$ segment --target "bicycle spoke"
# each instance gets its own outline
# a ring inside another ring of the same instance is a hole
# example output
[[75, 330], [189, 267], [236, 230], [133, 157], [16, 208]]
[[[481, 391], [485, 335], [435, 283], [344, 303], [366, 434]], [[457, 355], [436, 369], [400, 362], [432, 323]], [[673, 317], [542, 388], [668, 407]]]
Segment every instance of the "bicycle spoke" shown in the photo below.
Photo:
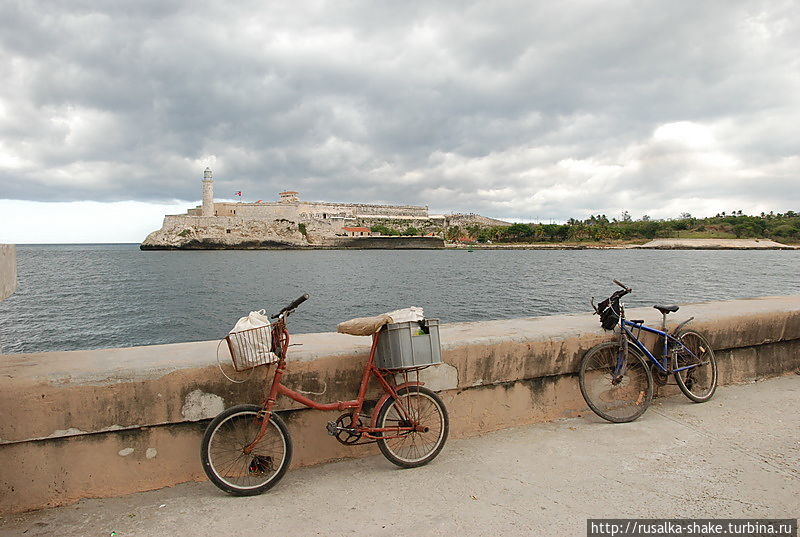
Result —
[[263, 437], [253, 448], [251, 453], [243, 453], [244, 448], [252, 443], [261, 433], [262, 420], [254, 411], [232, 415], [218, 425], [208, 444], [208, 458], [215, 475], [227, 485], [237, 490], [244, 490], [261, 487], [268, 483], [280, 469], [285, 469], [283, 462], [287, 454], [282, 434], [271, 421], [267, 422]]
[[[712, 347], [699, 333], [688, 331], [678, 335], [679, 344], [675, 350], [674, 361], [675, 376], [676, 381], [684, 394], [695, 402], [703, 402], [711, 398], [716, 388], [717, 380], [717, 369]], [[688, 369], [679, 370], [687, 367]]]
[[[400, 432], [398, 436], [379, 441], [379, 445], [386, 456], [395, 463], [405, 466], [413, 466], [425, 463], [427, 458], [435, 455], [440, 450], [446, 436], [446, 423], [442, 407], [429, 395], [420, 390], [411, 389], [396, 400], [393, 400], [383, 415], [381, 424], [388, 427], [392, 425], [413, 426], [415, 430]], [[427, 428], [428, 432], [422, 432], [421, 428]]]

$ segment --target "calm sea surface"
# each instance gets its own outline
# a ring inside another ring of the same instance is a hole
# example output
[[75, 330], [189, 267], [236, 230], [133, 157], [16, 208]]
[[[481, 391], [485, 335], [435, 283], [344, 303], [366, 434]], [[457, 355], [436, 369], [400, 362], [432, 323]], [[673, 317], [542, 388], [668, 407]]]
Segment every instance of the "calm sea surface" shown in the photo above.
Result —
[[635, 289], [625, 302], [631, 306], [668, 302], [688, 302], [800, 293], [800, 251], [647, 251], [643, 250], [411, 251], [140, 251], [137, 245], [41, 245], [17, 247], [19, 287], [17, 293], [0, 304], [0, 353], [18, 353], [128, 346], [215, 339], [223, 337], [239, 317], [262, 307], [272, 314], [305, 291], [312, 296], [289, 321], [293, 332], [333, 331], [339, 321], [414, 305], [424, 307], [427, 316], [450, 322], [495, 319], [592, 311], [588, 303], [590, 296], [605, 297], [616, 289], [610, 280], [615, 276]]

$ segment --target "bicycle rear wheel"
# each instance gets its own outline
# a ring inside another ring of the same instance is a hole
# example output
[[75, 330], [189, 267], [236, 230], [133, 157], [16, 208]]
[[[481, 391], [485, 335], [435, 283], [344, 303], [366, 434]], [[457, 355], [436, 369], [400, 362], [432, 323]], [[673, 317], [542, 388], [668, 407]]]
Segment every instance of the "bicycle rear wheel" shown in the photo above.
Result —
[[653, 381], [650, 369], [640, 351], [632, 345], [627, 346], [628, 350], [625, 369], [622, 375], [615, 375], [614, 371], [618, 367], [621, 350], [618, 342], [607, 342], [594, 347], [587, 352], [582, 360], [579, 372], [579, 381], [582, 394], [587, 404], [597, 415], [606, 420], [615, 423], [630, 422], [641, 416], [650, 404], [653, 394]]
[[277, 414], [272, 413], [265, 434], [250, 453], [245, 453], [244, 449], [256, 438], [260, 431], [263, 418], [260, 414], [262, 408], [256, 405], [238, 405], [225, 410], [212, 420], [205, 432], [201, 445], [201, 458], [204, 471], [209, 478], [218, 488], [232, 495], [243, 496], [260, 494], [275, 485], [284, 475], [291, 461], [292, 455], [292, 442], [285, 424]]
[[704, 402], [709, 400], [714, 394], [717, 384], [718, 377], [716, 360], [711, 346], [703, 336], [693, 331], [685, 331], [676, 337], [686, 348], [677, 348], [673, 369], [690, 366], [695, 366], [690, 369], [675, 372], [674, 376], [681, 391], [690, 399], [695, 402]]
[[[400, 467], [409, 468], [425, 465], [437, 456], [446, 442], [449, 431], [449, 417], [443, 402], [435, 392], [422, 386], [411, 386], [397, 391], [398, 399], [390, 397], [382, 406], [377, 417], [377, 427], [382, 428], [417, 425], [425, 429], [406, 432], [395, 438], [382, 438], [376, 441], [385, 458]], [[382, 433], [388, 437], [394, 434], [390, 433]]]

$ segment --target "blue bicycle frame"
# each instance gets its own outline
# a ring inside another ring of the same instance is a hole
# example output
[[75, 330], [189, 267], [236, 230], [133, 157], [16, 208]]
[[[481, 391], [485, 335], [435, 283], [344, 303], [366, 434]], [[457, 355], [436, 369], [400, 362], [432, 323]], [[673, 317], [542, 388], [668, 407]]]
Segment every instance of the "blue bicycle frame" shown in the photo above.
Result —
[[[641, 323], [632, 322], [627, 320], [621, 314], [620, 319], [620, 326], [629, 341], [633, 342], [637, 348], [645, 354], [650, 360], [654, 364], [665, 374], [674, 373], [697, 367], [704, 364], [701, 362], [674, 369], [670, 369], [668, 361], [669, 359], [669, 349], [670, 341], [675, 346], [687, 352], [694, 358], [699, 360], [699, 358], [679, 340], [667, 332], [649, 327]], [[663, 345], [662, 360], [657, 359], [638, 338], [629, 327], [634, 327], [639, 331], [643, 330], [647, 332], [655, 334], [663, 338], [664, 343]], [[627, 364], [622, 364], [622, 355], [618, 359], [617, 369], [615, 367], [615, 375], [624, 373], [624, 368]], [[685, 325], [688, 321], [683, 322], [680, 326]]]

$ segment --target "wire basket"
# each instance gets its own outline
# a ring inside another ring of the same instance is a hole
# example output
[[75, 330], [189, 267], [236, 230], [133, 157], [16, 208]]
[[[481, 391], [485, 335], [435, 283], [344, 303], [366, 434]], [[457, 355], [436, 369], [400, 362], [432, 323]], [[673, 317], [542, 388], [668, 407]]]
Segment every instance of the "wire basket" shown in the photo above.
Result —
[[272, 350], [271, 326], [259, 327], [231, 333], [225, 338], [227, 342], [234, 368], [238, 372], [252, 369], [258, 366], [271, 364], [278, 361], [278, 356]]

